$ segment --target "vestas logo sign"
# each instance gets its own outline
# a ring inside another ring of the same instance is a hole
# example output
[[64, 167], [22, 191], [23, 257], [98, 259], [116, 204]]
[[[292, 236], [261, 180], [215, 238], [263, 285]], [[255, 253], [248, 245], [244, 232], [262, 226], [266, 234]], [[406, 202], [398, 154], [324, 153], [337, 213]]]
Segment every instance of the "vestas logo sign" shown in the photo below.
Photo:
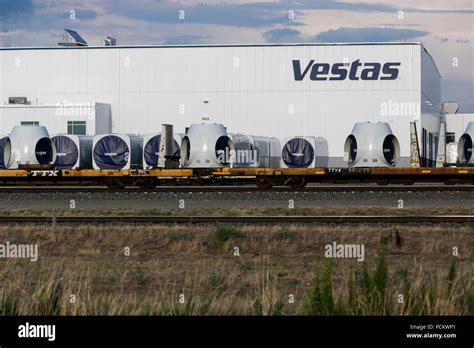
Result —
[[349, 63], [336, 63], [331, 65], [328, 63], [315, 63], [315, 60], [310, 60], [308, 64], [303, 68], [299, 60], [292, 60], [295, 81], [302, 81], [308, 74], [310, 80], [317, 81], [327, 81], [325, 80], [340, 81], [348, 79], [353, 80], [393, 80], [397, 79], [400, 70], [396, 68], [402, 64], [399, 62], [388, 62], [383, 64], [379, 63], [361, 63], [359, 59]]

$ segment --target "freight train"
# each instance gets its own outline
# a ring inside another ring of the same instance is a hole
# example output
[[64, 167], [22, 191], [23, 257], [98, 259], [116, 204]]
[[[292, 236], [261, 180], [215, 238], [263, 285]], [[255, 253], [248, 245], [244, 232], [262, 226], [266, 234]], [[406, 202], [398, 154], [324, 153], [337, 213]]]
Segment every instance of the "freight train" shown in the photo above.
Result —
[[[86, 169], [105, 170], [148, 169], [157, 168], [161, 150], [161, 156], [171, 156], [180, 160], [179, 166], [183, 168], [311, 168], [328, 166], [329, 144], [325, 138], [314, 136], [296, 136], [283, 138], [283, 145], [277, 138], [231, 133], [221, 124], [194, 124], [187, 128], [185, 134], [170, 134], [169, 154], [164, 153], [166, 138], [161, 138], [161, 133], [149, 135], [109, 134], [98, 134], [94, 136], [81, 136], [66, 134], [49, 135], [45, 126], [15, 126], [10, 135], [2, 137], [3, 166], [7, 169], [17, 169], [21, 166], [34, 165], [53, 165], [55, 169]], [[346, 141], [345, 148], [348, 167], [374, 167], [395, 166], [399, 158], [400, 149], [398, 141], [387, 123], [357, 123]], [[466, 137], [463, 144], [469, 144]]]
[[[387, 123], [357, 122], [343, 145], [347, 167], [341, 168], [328, 168], [328, 143], [325, 138], [314, 136], [297, 136], [284, 138], [282, 142], [276, 138], [229, 133], [223, 124], [193, 124], [183, 133], [169, 133], [167, 138], [160, 133], [147, 135], [99, 134], [92, 137], [61, 134], [50, 136], [46, 128], [41, 126], [15, 126], [11, 134], [0, 139], [0, 151], [4, 170], [0, 170], [0, 184], [41, 184], [58, 185], [62, 184], [105, 185], [111, 188], [122, 188], [126, 186], [137, 186], [148, 188], [167, 183], [178, 184], [233, 183], [255, 180], [257, 186], [265, 189], [279, 184], [301, 189], [309, 182], [327, 182], [342, 183], [356, 181], [382, 184], [397, 183], [411, 184], [415, 182], [473, 183], [474, 169], [468, 168], [473, 162], [472, 151], [474, 132], [474, 122], [469, 124], [459, 143], [458, 149], [460, 162], [453, 168], [425, 168], [414, 165], [411, 169], [396, 167], [400, 151], [398, 140]], [[174, 161], [160, 163], [160, 155]]]

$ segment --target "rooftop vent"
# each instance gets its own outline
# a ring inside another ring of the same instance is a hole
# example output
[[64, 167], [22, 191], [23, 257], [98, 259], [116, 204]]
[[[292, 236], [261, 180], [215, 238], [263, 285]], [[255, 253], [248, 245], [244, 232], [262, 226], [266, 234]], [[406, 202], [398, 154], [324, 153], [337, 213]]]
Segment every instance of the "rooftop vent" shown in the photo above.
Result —
[[454, 101], [443, 101], [441, 105], [442, 105], [442, 111], [447, 114], [455, 114], [458, 112], [459, 108], [459, 103]]
[[116, 41], [118, 41], [114, 38], [109, 36], [106, 37], [108, 38], [103, 39], [104, 45], [105, 46], [116, 46]]
[[28, 104], [27, 97], [9, 97], [8, 100], [8, 104], [19, 104], [26, 105]]
[[62, 38], [62, 42], [58, 43], [58, 45], [63, 46], [68, 46], [66, 47], [73, 46], [88, 46], [87, 42], [75, 31], [67, 29], [64, 29], [63, 35]]

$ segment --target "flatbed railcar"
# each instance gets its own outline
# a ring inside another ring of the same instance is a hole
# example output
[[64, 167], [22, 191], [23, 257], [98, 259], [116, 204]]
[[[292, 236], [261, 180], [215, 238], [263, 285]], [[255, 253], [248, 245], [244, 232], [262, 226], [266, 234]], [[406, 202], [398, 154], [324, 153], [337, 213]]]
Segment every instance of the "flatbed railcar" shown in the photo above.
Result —
[[441, 183], [449, 185], [460, 184], [474, 184], [474, 167], [410, 168], [250, 168], [166, 169], [90, 170], [60, 170], [48, 168], [37, 168], [33, 167], [14, 170], [0, 170], [0, 186], [27, 186], [40, 185], [59, 186], [63, 185], [72, 186], [106, 186], [112, 189], [119, 189], [128, 186], [146, 188], [153, 188], [158, 185], [220, 185], [246, 183], [253, 182], [257, 187], [266, 189], [276, 186], [289, 186], [295, 188], [303, 188], [308, 183], [328, 183], [339, 184], [362, 183], [375, 183], [381, 185], [400, 184], [411, 185], [415, 183]]

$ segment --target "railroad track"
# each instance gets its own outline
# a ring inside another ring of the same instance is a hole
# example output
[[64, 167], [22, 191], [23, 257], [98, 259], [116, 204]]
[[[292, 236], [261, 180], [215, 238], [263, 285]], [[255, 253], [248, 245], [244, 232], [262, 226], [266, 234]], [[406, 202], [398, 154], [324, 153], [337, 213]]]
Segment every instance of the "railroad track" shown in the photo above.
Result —
[[119, 223], [134, 224], [182, 223], [186, 224], [207, 223], [230, 223], [253, 224], [263, 223], [268, 224], [295, 223], [469, 223], [474, 220], [474, 215], [437, 215], [415, 216], [391, 215], [375, 215], [365, 216], [340, 215], [336, 216], [0, 216], [0, 223], [42, 223], [46, 224], [69, 223], [111, 223], [115, 224]]
[[166, 192], [183, 193], [206, 192], [252, 192], [349, 192], [474, 192], [474, 185], [417, 185], [377, 186], [374, 185], [362, 186], [340, 185], [330, 186], [325, 185], [323, 186], [309, 186], [304, 188], [298, 189], [287, 187], [275, 187], [268, 189], [263, 189], [252, 186], [163, 186], [152, 189], [144, 189], [133, 187], [127, 187], [123, 189], [116, 190], [103, 187], [63, 187], [41, 186], [13, 187], [0, 187], [0, 193], [96, 193], [119, 192]]

